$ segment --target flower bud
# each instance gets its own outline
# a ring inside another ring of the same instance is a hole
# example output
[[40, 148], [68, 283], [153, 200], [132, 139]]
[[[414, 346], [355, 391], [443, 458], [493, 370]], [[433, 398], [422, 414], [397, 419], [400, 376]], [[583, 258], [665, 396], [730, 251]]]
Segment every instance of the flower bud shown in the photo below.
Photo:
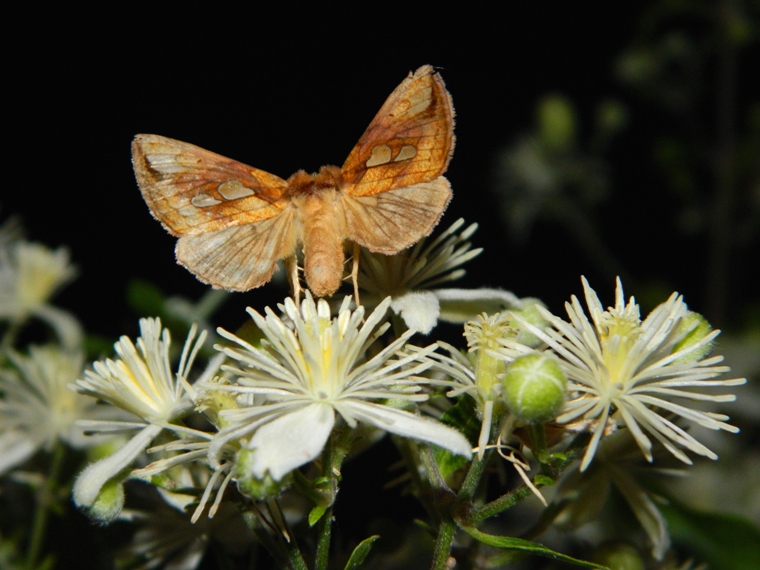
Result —
[[521, 421], [527, 423], [544, 423], [555, 417], [559, 411], [564, 401], [566, 389], [566, 378], [557, 361], [539, 353], [534, 353], [516, 358], [508, 367], [502, 382], [504, 397], [511, 412]]
[[101, 488], [93, 504], [88, 507], [87, 512], [93, 518], [105, 524], [112, 522], [121, 512], [125, 501], [125, 495], [123, 485], [123, 480], [119, 478], [114, 478], [105, 483]]
[[290, 481], [290, 475], [285, 476], [281, 481], [276, 481], [270, 476], [268, 472], [262, 478], [258, 478], [252, 475], [253, 470], [252, 465], [254, 450], [243, 449], [238, 453], [235, 467], [238, 489], [245, 495], [255, 499], [263, 499], [275, 497], [287, 487]]
[[[685, 336], [674, 345], [673, 350], [674, 353], [694, 346], [702, 341], [712, 330], [708, 321], [701, 314], [690, 311], [680, 320], [679, 326], [679, 332], [686, 332]], [[677, 361], [682, 363], [700, 360], [709, 355], [713, 348], [714, 342], [710, 341], [687, 353]]]
[[549, 148], [562, 150], [571, 146], [574, 141], [577, 120], [574, 107], [566, 97], [559, 95], [547, 95], [539, 102], [537, 110], [538, 116], [540, 138]]
[[[540, 329], [544, 329], [548, 323], [541, 315], [539, 311], [539, 307], [544, 307], [543, 303], [537, 299], [531, 298], [521, 298], [522, 308], [510, 310], [510, 313], [520, 317], [532, 325]], [[517, 339], [523, 344], [532, 348], [538, 347], [543, 342], [531, 332], [530, 332], [515, 319], [511, 319], [508, 324], [518, 331]]]
[[608, 543], [601, 546], [594, 555], [593, 560], [614, 570], [645, 570], [645, 564], [642, 557], [634, 546], [626, 543]]

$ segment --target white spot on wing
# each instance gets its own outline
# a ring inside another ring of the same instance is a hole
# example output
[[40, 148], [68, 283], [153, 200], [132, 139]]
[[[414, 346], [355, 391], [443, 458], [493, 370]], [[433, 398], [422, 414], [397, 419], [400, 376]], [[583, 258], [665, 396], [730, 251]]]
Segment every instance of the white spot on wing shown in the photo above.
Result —
[[415, 147], [410, 145], [404, 145], [400, 150], [397, 156], [395, 157], [394, 162], [398, 162], [410, 159], [417, 155], [417, 151]]
[[213, 197], [203, 193], [195, 195], [191, 200], [191, 203], [195, 206], [201, 208], [214, 206], [223, 202]]
[[254, 195], [256, 193], [250, 188], [245, 186], [240, 182], [236, 180], [231, 180], [223, 183], [218, 187], [218, 191], [224, 199], [230, 201]]
[[370, 158], [365, 163], [368, 168], [385, 164], [391, 161], [392, 156], [392, 152], [389, 146], [381, 144], [374, 147], [372, 150]]

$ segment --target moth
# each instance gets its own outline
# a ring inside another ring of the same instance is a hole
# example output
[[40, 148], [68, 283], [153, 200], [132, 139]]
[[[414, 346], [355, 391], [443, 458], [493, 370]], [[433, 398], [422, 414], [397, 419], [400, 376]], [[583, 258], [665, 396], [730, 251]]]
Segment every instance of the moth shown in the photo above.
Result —
[[[299, 170], [287, 180], [187, 143], [156, 135], [138, 134], [132, 143], [132, 159], [137, 182], [149, 209], [169, 233], [179, 238], [176, 245], [176, 260], [203, 281], [217, 288], [243, 292], [269, 282], [279, 260], [284, 259], [291, 268], [294, 290], [299, 291], [296, 255], [302, 247], [305, 282], [317, 297], [333, 295], [343, 281], [344, 245], [348, 240], [377, 253], [396, 254], [430, 233], [452, 197], [450, 183], [443, 177], [454, 150], [454, 112], [451, 99], [439, 74], [428, 64], [411, 73], [390, 95], [341, 167], [323, 166], [315, 175]], [[357, 259], [358, 245], [354, 245], [355, 264]]]

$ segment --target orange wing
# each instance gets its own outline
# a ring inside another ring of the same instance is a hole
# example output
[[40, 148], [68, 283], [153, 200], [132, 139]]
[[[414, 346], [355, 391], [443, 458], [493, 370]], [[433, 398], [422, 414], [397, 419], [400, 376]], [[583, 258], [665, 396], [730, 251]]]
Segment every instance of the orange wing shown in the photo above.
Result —
[[280, 201], [288, 184], [281, 178], [187, 143], [156, 135], [142, 135], [135, 136], [132, 146], [133, 165], [139, 186], [152, 214], [175, 236], [196, 235], [234, 226], [245, 225], [275, 217], [288, 205], [287, 201]]
[[271, 277], [278, 260], [294, 254], [298, 236], [288, 198], [283, 198], [287, 183], [278, 177], [187, 143], [155, 135], [136, 135], [132, 145], [134, 169], [142, 194], [152, 213], [172, 235], [179, 236], [176, 248], [177, 260], [204, 282], [218, 288], [243, 291], [265, 284]]
[[431, 66], [425, 65], [407, 77], [388, 98], [343, 165], [342, 173], [347, 185], [344, 192], [352, 196], [369, 196], [394, 189], [432, 181], [445, 172], [452, 154], [454, 145], [453, 124], [454, 111], [450, 96], [439, 74]]

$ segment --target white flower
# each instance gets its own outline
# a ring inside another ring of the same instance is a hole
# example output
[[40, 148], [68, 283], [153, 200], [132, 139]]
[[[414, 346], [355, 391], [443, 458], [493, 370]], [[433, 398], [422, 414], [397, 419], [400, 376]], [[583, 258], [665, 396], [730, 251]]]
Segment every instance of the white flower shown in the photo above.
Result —
[[216, 347], [239, 363], [237, 368], [224, 368], [235, 376], [237, 385], [225, 386], [210, 384], [207, 389], [224, 389], [250, 397], [248, 405], [219, 412], [227, 426], [214, 439], [209, 452], [212, 463], [216, 462], [216, 455], [227, 442], [253, 434], [246, 443], [252, 453], [251, 474], [261, 480], [267, 473], [275, 480], [280, 480], [289, 472], [319, 456], [336, 422], [336, 413], [352, 428], [362, 422], [399, 435], [433, 443], [460, 455], [471, 456], [470, 445], [461, 433], [438, 422], [390, 406], [377, 400], [420, 402], [428, 398], [419, 392], [421, 379], [414, 376], [433, 365], [425, 357], [435, 349], [435, 344], [408, 355], [400, 351], [413, 332], [408, 331], [367, 361], [363, 361], [366, 350], [387, 328], [387, 323], [374, 330], [383, 319], [391, 299], [384, 299], [363, 325], [364, 308], [360, 306], [354, 313], [348, 309], [352, 298], [345, 299], [336, 318], [331, 320], [329, 304], [322, 299], [316, 305], [308, 291], [299, 311], [291, 298], [286, 299], [283, 309], [294, 325], [293, 331], [267, 307], [266, 318], [250, 308], [249, 313], [267, 338], [263, 348], [256, 348], [222, 329], [218, 332], [241, 348]]
[[109, 431], [131, 429], [141, 429], [127, 444], [114, 454], [87, 467], [78, 478], [74, 487], [74, 499], [79, 506], [91, 506], [96, 499], [103, 485], [130, 464], [164, 428], [175, 430], [184, 429], [169, 423], [192, 410], [195, 392], [186, 379], [195, 357], [205, 338], [203, 332], [194, 343], [196, 329], [192, 328], [186, 341], [176, 375], [171, 372], [169, 350], [171, 341], [169, 331], [161, 327], [160, 319], [140, 319], [141, 334], [136, 347], [128, 337], [123, 336], [114, 346], [119, 359], [95, 362], [92, 371], [86, 371], [84, 379], [77, 380], [76, 387], [80, 392], [106, 401], [138, 417], [136, 422], [79, 422], [92, 430]]
[[359, 276], [359, 285], [368, 295], [362, 297], [365, 305], [373, 306], [389, 295], [393, 298], [391, 309], [401, 316], [409, 329], [426, 334], [433, 329], [442, 313], [446, 314], [448, 305], [456, 303], [460, 296], [450, 294], [451, 289], [433, 289], [443, 283], [461, 278], [466, 272], [461, 266], [481, 253], [483, 248], [472, 249], [469, 239], [477, 229], [477, 224], [472, 224], [459, 233], [456, 232], [464, 225], [464, 219], [459, 219], [449, 228], [432, 241], [422, 239], [415, 245], [393, 256], [372, 253], [363, 248]]
[[54, 251], [41, 244], [28, 242], [19, 240], [4, 244], [0, 249], [0, 319], [5, 319], [20, 324], [33, 316], [43, 320], [53, 327], [65, 347], [72, 350], [80, 347], [82, 336], [81, 327], [73, 316], [62, 310], [52, 306], [48, 302], [59, 289], [74, 278], [76, 274], [74, 266], [70, 264], [70, 256], [68, 250], [62, 247]]
[[[557, 418], [560, 424], [578, 419], [597, 420], [593, 436], [581, 463], [581, 470], [585, 470], [591, 462], [609, 419], [628, 428], [647, 460], [652, 461], [651, 436], [684, 463], [691, 464], [691, 460], [678, 446], [715, 460], [717, 456], [667, 416], [675, 415], [710, 429], [738, 432], [737, 428], [727, 423], [728, 416], [690, 408], [673, 400], [728, 402], [736, 398], [731, 394], [714, 395], [701, 392], [702, 388], [742, 385], [746, 379], [713, 380], [730, 369], [725, 366], [716, 366], [724, 357], [716, 356], [700, 359], [707, 347], [721, 331], [712, 331], [696, 342], [679, 344], [694, 330], [685, 325], [690, 314], [681, 296], [674, 293], [642, 322], [634, 298], [625, 304], [621, 282], [617, 281], [615, 306], [605, 311], [595, 293], [583, 278], [586, 302], [591, 316], [591, 323], [575, 295], [566, 306], [570, 323], [539, 307], [540, 312], [554, 329], [541, 330], [519, 318], [521, 324], [547, 344], [559, 359], [568, 380], [571, 397]], [[502, 354], [509, 357], [530, 350], [505, 339]]]
[[75, 447], [83, 447], [89, 443], [80, 429], [75, 426], [75, 421], [95, 415], [95, 401], [71, 390], [69, 386], [82, 372], [83, 358], [82, 353], [70, 353], [52, 346], [30, 346], [28, 357], [10, 351], [8, 357], [20, 374], [13, 370], [0, 370], [0, 462], [0, 474], [22, 463], [42, 447], [49, 451], [57, 439]]

